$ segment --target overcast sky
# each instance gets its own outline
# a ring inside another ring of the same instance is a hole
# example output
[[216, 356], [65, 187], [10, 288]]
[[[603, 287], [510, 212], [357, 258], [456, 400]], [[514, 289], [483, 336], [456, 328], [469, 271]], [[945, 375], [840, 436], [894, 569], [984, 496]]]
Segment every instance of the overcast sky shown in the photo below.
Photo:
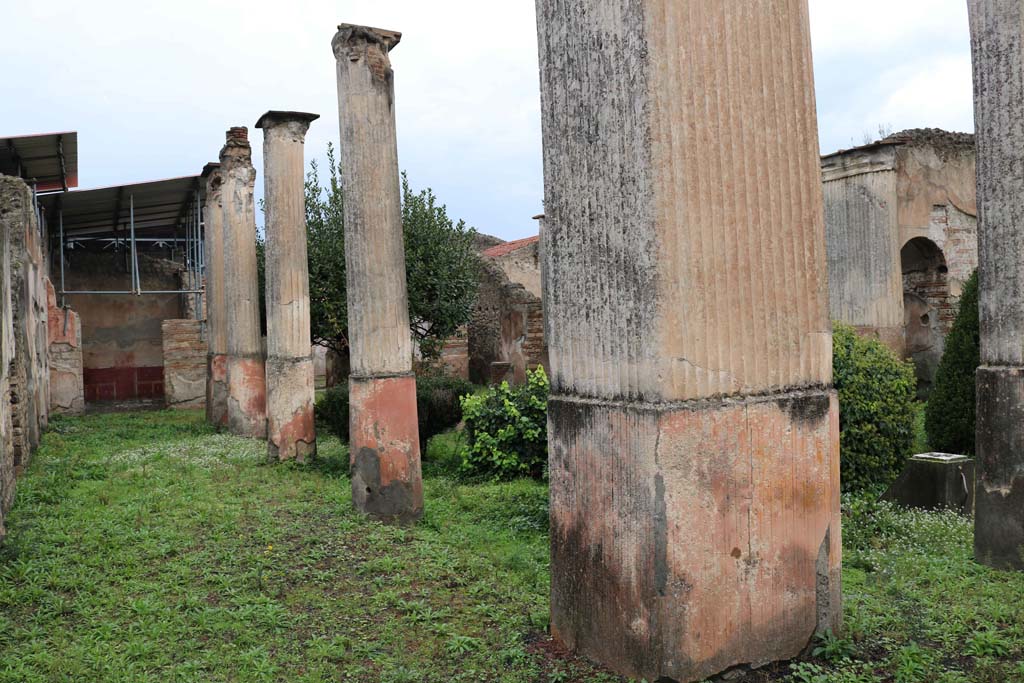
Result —
[[[321, 113], [307, 137], [307, 157], [322, 157], [328, 141], [338, 139], [336, 87], [330, 42], [338, 22], [369, 24], [404, 32], [402, 42], [391, 55], [395, 72], [400, 163], [415, 188], [432, 187], [450, 212], [482, 231], [510, 240], [536, 233], [531, 216], [542, 211], [542, 169], [534, 0], [483, 1], [479, 0], [159, 0], [61, 0], [31, 1], [0, 0], [0, 64], [5, 65], [0, 106], [0, 136], [77, 129], [81, 188], [194, 174], [216, 157], [229, 125], [251, 125], [269, 108]], [[936, 127], [973, 131], [968, 24], [964, 0], [810, 0], [822, 151], [858, 145], [885, 128]], [[262, 171], [262, 133], [252, 130], [256, 168]]]

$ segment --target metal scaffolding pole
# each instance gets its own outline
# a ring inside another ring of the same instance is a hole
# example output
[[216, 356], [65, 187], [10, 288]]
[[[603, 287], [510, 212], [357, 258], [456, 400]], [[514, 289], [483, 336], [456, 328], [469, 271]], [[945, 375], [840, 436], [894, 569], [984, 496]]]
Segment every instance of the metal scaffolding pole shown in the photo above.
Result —
[[201, 213], [200, 194], [198, 190], [194, 190], [195, 220], [195, 237], [194, 266], [195, 280], [192, 286], [197, 291], [195, 295], [195, 316], [197, 320], [203, 319], [202, 305], [203, 307], [202, 282], [201, 259], [202, 234]]
[[62, 307], [66, 307], [65, 292], [65, 279], [64, 246], [63, 212], [62, 204], [58, 211], [59, 221], [60, 243], [60, 275], [61, 303]]
[[138, 272], [138, 267], [137, 252], [135, 240], [134, 202], [134, 194], [130, 194], [130, 231], [131, 247], [132, 269], [132, 283], [133, 293], [137, 294], [141, 294], [141, 279]]

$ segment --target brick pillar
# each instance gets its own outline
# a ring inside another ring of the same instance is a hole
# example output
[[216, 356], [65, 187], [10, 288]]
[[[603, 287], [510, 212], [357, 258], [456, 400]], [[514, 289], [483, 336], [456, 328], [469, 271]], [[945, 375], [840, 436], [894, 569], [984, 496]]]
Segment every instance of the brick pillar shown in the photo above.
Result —
[[220, 155], [221, 171], [223, 175], [222, 199], [223, 209], [224, 305], [226, 330], [228, 399], [227, 404], [228, 429], [232, 434], [260, 438], [266, 438], [266, 381], [261, 339], [256, 248], [256, 232], [253, 193], [256, 173], [251, 161], [251, 151], [245, 127], [230, 128]]
[[304, 462], [317, 451], [314, 421], [314, 369], [311, 347], [309, 284], [304, 195], [304, 138], [310, 124], [319, 115], [294, 112], [270, 111], [262, 116], [255, 126], [264, 130], [264, 173], [266, 214], [267, 405], [268, 411], [268, 453], [271, 460], [295, 460]]
[[417, 419], [403, 247], [395, 121], [393, 75], [388, 54], [401, 38], [401, 33], [343, 24], [331, 43], [337, 60], [342, 173], [345, 190], [345, 241], [347, 272], [348, 320], [351, 349], [350, 404], [351, 480], [355, 507], [378, 519], [411, 522], [421, 517], [423, 504]]
[[224, 209], [222, 198], [224, 177], [219, 165], [210, 164], [203, 170], [207, 185], [203, 217], [204, 221], [205, 274], [206, 292], [206, 317], [208, 346], [206, 376], [206, 414], [208, 422], [219, 427], [226, 426], [228, 414], [227, 355], [227, 312], [225, 308], [225, 294]]
[[793, 658], [822, 630], [841, 626], [838, 408], [831, 382], [831, 345], [822, 206], [807, 0], [754, 0], [704, 3], [670, 0], [538, 0], [545, 181], [543, 286], [552, 386], [548, 415], [552, 565], [552, 632], [563, 644], [632, 678], [694, 681], [737, 666]]
[[977, 399], [975, 557], [982, 563], [1003, 569], [1024, 569], [1024, 343], [1024, 205], [1020, 204], [1024, 191], [1024, 38], [1022, 32], [1024, 5], [1018, 0], [969, 0], [973, 52], [978, 185], [977, 190], [979, 226], [979, 307], [981, 338], [981, 366], [977, 373]]

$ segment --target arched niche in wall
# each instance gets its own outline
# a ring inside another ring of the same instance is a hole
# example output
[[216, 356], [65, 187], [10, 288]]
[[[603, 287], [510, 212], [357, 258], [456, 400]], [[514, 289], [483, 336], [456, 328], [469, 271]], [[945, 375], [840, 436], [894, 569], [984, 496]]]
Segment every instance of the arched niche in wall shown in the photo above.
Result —
[[948, 265], [942, 250], [930, 239], [923, 237], [914, 237], [901, 248], [901, 263], [904, 298], [906, 353], [914, 362], [918, 381], [918, 393], [921, 398], [927, 397], [944, 349], [944, 342], [955, 316], [955, 302], [951, 296]]

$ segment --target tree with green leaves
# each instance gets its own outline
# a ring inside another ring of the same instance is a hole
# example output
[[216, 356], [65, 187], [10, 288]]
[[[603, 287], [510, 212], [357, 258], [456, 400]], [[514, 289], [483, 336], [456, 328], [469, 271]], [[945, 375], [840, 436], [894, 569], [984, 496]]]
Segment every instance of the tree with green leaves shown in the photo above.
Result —
[[[475, 232], [462, 221], [453, 222], [430, 188], [417, 192], [411, 189], [407, 175], [402, 173], [402, 212], [411, 332], [424, 359], [437, 359], [445, 341], [468, 321], [476, 299], [479, 262], [473, 244]], [[322, 185], [318, 164], [313, 160], [305, 181], [305, 196], [312, 341], [346, 358], [348, 350], [344, 216], [344, 194], [335, 150], [329, 142], [327, 153], [329, 173], [326, 185]], [[260, 282], [262, 293], [264, 284], [262, 246], [260, 242]]]

